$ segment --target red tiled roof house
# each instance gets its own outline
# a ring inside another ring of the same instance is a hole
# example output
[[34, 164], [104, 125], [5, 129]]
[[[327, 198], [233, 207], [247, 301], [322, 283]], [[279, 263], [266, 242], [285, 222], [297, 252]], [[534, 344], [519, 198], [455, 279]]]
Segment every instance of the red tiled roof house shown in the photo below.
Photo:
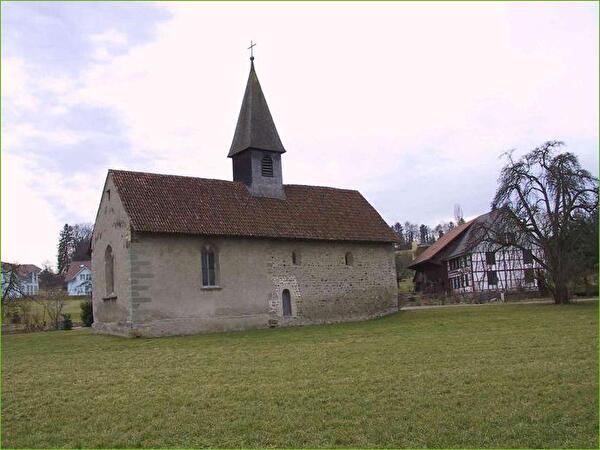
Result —
[[397, 310], [397, 291], [393, 246], [397, 236], [358, 191], [323, 187], [283, 184], [281, 158], [285, 151], [274, 124], [252, 63], [250, 74], [229, 156], [233, 163], [233, 181], [111, 170], [107, 176], [95, 224], [92, 246], [94, 328], [100, 332], [130, 336], [155, 336], [366, 319], [390, 313]]

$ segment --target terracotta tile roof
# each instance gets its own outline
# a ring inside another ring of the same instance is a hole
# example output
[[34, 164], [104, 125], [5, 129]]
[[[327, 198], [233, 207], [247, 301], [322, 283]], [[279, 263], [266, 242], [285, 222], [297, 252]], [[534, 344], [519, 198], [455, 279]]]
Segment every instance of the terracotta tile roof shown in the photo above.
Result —
[[407, 267], [412, 268], [420, 264], [431, 261], [436, 255], [450, 244], [472, 225], [476, 219], [470, 221], [456, 227], [449, 231], [435, 242], [408, 265]]
[[251, 196], [244, 184], [230, 181], [124, 171], [109, 170], [129, 217], [134, 231], [190, 234], [220, 236], [264, 237], [273, 238], [355, 241], [393, 242], [398, 240], [396, 235], [376, 211], [358, 191], [323, 187], [296, 185], [284, 185], [286, 200]]
[[67, 272], [65, 276], [65, 282], [71, 281], [80, 271], [84, 267], [85, 267], [91, 270], [91, 261], [74, 261], [69, 264]]

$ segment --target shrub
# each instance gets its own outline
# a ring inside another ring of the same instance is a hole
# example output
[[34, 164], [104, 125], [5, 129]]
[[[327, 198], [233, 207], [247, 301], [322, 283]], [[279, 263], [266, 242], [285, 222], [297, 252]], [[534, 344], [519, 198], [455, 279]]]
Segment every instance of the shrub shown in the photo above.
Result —
[[59, 325], [59, 329], [64, 330], [71, 330], [73, 326], [73, 321], [72, 323], [71, 315], [68, 313], [64, 313], [66, 314], [62, 314], [62, 320]]
[[87, 300], [82, 302], [81, 302], [80, 306], [81, 310], [81, 315], [82, 325], [86, 327], [92, 326], [93, 322], [93, 315], [92, 300]]

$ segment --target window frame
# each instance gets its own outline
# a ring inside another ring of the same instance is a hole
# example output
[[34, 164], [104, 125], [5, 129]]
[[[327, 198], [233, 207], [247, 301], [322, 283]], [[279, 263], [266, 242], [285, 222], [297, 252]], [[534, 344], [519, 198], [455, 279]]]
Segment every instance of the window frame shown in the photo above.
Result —
[[114, 276], [115, 272], [114, 267], [114, 253], [110, 244], [105, 248], [104, 268], [106, 294], [106, 298], [116, 297], [115, 290], [115, 283]]
[[352, 252], [349, 251], [345, 253], [344, 257], [344, 261], [346, 266], [353, 266], [354, 264], [354, 260]]
[[[283, 318], [288, 318], [293, 317], [293, 307], [292, 303], [291, 292], [288, 288], [282, 290], [281, 296], [282, 314]], [[289, 308], [290, 309], [286, 308], [286, 299], [285, 294], [287, 291], [287, 303]]]
[[294, 249], [291, 253], [291, 255], [292, 265], [297, 266], [301, 265], [301, 255], [299, 251], [295, 250]]
[[522, 249], [522, 252], [523, 264], [533, 264], [533, 253], [531, 249]]
[[220, 287], [220, 282], [218, 258], [218, 249], [213, 244], [207, 243], [202, 246], [200, 254], [201, 268], [201, 276], [200, 278], [202, 289], [214, 289]]

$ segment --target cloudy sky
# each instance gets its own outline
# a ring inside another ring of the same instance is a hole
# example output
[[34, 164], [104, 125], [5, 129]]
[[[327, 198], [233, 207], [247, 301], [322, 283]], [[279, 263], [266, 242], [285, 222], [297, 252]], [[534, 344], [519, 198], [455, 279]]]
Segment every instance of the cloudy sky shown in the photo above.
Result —
[[249, 69], [247, 45], [254, 39], [257, 72], [284, 145], [284, 183], [325, 185], [359, 189], [389, 223], [408, 220], [432, 225], [452, 217], [454, 203], [460, 203], [467, 218], [487, 211], [501, 164], [499, 154], [512, 148], [521, 153], [549, 139], [561, 139], [595, 175], [598, 167], [598, 5], [594, 3], [368, 3], [102, 3], [2, 3], [2, 260], [28, 263], [55, 262], [58, 231], [64, 223], [93, 222], [107, 169], [116, 168], [231, 180], [231, 162], [227, 157]]

